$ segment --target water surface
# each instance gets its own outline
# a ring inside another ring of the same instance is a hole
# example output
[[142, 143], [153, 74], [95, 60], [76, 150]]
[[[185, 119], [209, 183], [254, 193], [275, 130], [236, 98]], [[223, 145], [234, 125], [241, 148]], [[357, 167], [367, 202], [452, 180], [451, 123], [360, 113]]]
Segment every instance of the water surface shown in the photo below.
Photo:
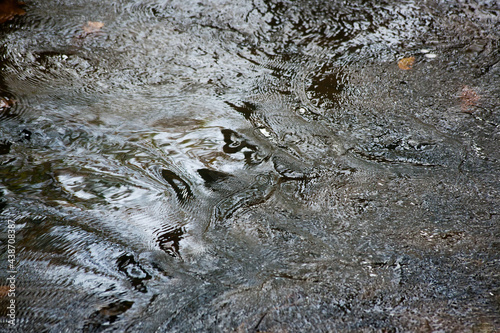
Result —
[[[500, 329], [499, 124], [500, 119], [499, 8], [495, 2], [405, 2], [251, 1], [202, 1], [123, 0], [104, 3], [100, 1], [26, 1], [25, 14], [1, 24], [0, 125], [0, 197], [2, 244], [6, 246], [9, 221], [15, 221], [17, 261], [16, 326], [6, 323], [8, 295], [0, 294], [3, 328], [25, 332], [209, 332], [450, 331], [493, 332]], [[7, 249], [2, 250], [2, 280], [7, 276]], [[413, 57], [408, 68], [401, 69], [397, 61]]]

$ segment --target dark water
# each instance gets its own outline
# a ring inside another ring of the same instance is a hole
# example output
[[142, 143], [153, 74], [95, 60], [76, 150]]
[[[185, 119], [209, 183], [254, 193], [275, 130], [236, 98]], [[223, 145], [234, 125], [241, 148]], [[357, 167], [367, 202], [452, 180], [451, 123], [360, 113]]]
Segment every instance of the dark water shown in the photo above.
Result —
[[[500, 7], [496, 1], [467, 2], [406, 1], [402, 2], [326, 1], [167, 1], [157, 0], [83, 1], [26, 1], [26, 14], [1, 25], [0, 124], [1, 294], [1, 330], [25, 332], [453, 332], [495, 332], [500, 329], [500, 70], [499, 37]], [[15, 222], [15, 297], [9, 296], [8, 230]], [[8, 303], [15, 299], [15, 326], [8, 325]], [[399, 69], [398, 60], [412, 57], [409, 68]]]

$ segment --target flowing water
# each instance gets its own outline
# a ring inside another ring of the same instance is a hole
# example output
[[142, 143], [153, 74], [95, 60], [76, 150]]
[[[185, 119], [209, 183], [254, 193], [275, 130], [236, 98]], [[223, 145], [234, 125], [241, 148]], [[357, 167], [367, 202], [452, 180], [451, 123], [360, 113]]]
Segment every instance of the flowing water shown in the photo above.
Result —
[[[494, 332], [500, 329], [500, 32], [500, 7], [496, 1], [382, 1], [375, 3], [362, 1], [186, 0], [26, 0], [25, 13], [1, 24], [0, 129], [1, 330], [25, 332], [363, 332]], [[15, 225], [15, 258], [9, 267], [9, 230]], [[8, 305], [15, 300], [15, 325], [10, 321]], [[9, 283], [14, 268], [15, 296]]]

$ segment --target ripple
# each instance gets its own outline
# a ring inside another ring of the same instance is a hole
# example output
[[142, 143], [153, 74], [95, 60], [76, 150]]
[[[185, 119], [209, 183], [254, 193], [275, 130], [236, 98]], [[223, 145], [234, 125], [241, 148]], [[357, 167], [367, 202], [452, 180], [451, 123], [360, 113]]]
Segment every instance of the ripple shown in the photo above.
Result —
[[144, 269], [140, 264], [136, 262], [133, 255], [128, 253], [122, 255], [116, 260], [119, 271], [126, 275], [129, 280], [134, 288], [139, 291], [144, 293], [148, 291], [144, 283], [145, 280], [149, 280], [152, 278], [150, 274], [144, 270]]
[[315, 70], [310, 77], [305, 80], [304, 86], [308, 86], [303, 94], [307, 99], [304, 104], [307, 106], [313, 105], [317, 109], [323, 109], [323, 110], [346, 105], [346, 100], [345, 91], [348, 84], [347, 75], [341, 68], [325, 68], [326, 66], [318, 70]]
[[[233, 189], [228, 193], [222, 192], [222, 198], [215, 205], [213, 209], [213, 215], [212, 220], [214, 224], [220, 223], [232, 216], [235, 212], [243, 207], [248, 207], [265, 202], [272, 194], [277, 183], [277, 179], [275, 175], [271, 174], [259, 174], [247, 183], [242, 182], [242, 178], [227, 179], [230, 185], [224, 187]], [[224, 183], [221, 180], [221, 185]]]
[[2, 93], [3, 96], [0, 95], [0, 122], [12, 119], [22, 118], [23, 116], [29, 109], [27, 101], [24, 98], [24, 96], [18, 96], [12, 93]]
[[185, 181], [172, 171], [165, 169], [161, 171], [162, 178], [167, 181], [167, 182], [173, 189], [177, 197], [180, 202], [184, 202], [190, 199], [193, 195], [190, 187], [186, 181]]
[[122, 300], [120, 301], [113, 302], [102, 307], [97, 311], [92, 314], [85, 322], [83, 326], [83, 332], [92, 332], [99, 331], [108, 327], [109, 325], [114, 323], [120, 315], [124, 313], [130, 309], [134, 303], [133, 301], [124, 301]]
[[180, 250], [180, 243], [182, 239], [186, 237], [186, 231], [184, 227], [180, 227], [174, 224], [165, 224], [163, 228], [156, 231], [156, 235], [158, 244], [160, 248], [168, 254], [174, 257], [181, 257]]
[[155, 3], [153, 3], [150, 1], [138, 1], [126, 3], [123, 8], [124, 11], [142, 21], [151, 21], [151, 19], [163, 19], [170, 18], [172, 15], [171, 2], [162, 0]]

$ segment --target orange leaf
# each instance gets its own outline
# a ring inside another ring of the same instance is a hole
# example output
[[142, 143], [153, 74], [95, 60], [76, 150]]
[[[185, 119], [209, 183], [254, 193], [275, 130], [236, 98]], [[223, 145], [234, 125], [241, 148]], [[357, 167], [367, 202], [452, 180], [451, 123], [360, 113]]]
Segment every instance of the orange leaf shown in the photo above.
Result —
[[462, 88], [462, 89], [460, 97], [461, 101], [461, 106], [462, 112], [466, 112], [470, 113], [469, 108], [477, 105], [481, 97], [474, 89], [466, 85]]
[[104, 25], [105, 24], [101, 22], [97, 22], [89, 21], [83, 26], [83, 30], [85, 34], [89, 34], [99, 32]]
[[415, 61], [415, 57], [411, 56], [412, 57], [403, 58], [398, 61], [398, 67], [402, 70], [407, 70], [411, 69]]

